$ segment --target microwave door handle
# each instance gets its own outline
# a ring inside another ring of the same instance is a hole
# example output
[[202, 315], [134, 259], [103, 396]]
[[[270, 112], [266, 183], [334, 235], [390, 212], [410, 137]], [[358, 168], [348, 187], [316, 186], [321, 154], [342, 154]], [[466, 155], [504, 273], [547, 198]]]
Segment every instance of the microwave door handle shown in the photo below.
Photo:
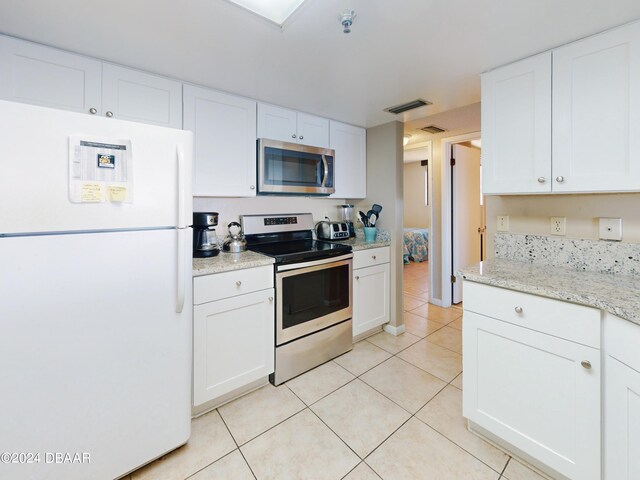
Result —
[[321, 185], [324, 188], [328, 179], [329, 173], [329, 169], [328, 162], [325, 155], [321, 155], [321, 156], [324, 167], [324, 176]]

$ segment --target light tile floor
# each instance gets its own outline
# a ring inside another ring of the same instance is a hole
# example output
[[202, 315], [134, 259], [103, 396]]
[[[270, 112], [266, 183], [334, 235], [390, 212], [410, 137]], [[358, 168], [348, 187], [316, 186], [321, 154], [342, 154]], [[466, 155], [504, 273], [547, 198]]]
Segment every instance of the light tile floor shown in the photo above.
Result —
[[192, 436], [188, 444], [135, 472], [127, 479], [192, 480], [324, 480], [429, 480], [468, 479], [541, 480], [541, 476], [468, 431], [462, 415], [461, 308], [444, 309], [426, 304], [428, 267], [425, 263], [405, 266], [405, 323], [407, 332], [397, 337], [382, 332], [357, 343], [352, 351], [278, 387], [268, 385], [194, 420], [192, 426]]

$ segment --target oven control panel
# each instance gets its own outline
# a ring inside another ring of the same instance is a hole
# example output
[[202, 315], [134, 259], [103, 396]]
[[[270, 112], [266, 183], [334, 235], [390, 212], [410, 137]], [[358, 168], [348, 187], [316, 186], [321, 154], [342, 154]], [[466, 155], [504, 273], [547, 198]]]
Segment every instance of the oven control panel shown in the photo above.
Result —
[[276, 234], [285, 232], [304, 231], [308, 231], [314, 228], [313, 218], [311, 213], [289, 213], [285, 214], [267, 214], [241, 215], [240, 219], [243, 229], [244, 235], [267, 234]]
[[295, 216], [289, 216], [287, 217], [268, 217], [264, 218], [264, 226], [290, 225], [297, 224], [299, 219]]

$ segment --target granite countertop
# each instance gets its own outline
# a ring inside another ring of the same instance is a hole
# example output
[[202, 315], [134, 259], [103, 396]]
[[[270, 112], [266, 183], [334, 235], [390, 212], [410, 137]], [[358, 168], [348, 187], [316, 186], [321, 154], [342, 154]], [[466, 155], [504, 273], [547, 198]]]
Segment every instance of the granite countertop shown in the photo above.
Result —
[[390, 246], [390, 240], [379, 235], [374, 242], [366, 242], [364, 238], [358, 237], [352, 239], [335, 241], [335, 243], [338, 243], [351, 246], [353, 251], [356, 251], [368, 249], [381, 247]]
[[353, 251], [356, 251], [381, 247], [390, 246], [391, 242], [390, 235], [388, 231], [379, 228], [374, 242], [366, 242], [364, 238], [364, 232], [362, 228], [356, 228], [356, 237], [348, 240], [336, 240], [333, 242], [351, 246]]
[[[274, 259], [270, 257], [248, 250], [237, 254], [222, 252], [215, 257], [209, 258], [194, 258], [192, 266], [193, 272], [193, 277], [212, 274], [241, 269], [250, 268], [274, 264]], [[374, 242], [366, 242], [361, 231], [359, 236], [356, 229], [356, 238], [348, 240], [336, 241], [339, 243], [351, 246], [353, 251], [389, 246], [390, 240], [388, 232], [380, 230]]]
[[601, 309], [634, 323], [640, 324], [640, 276], [613, 274], [574, 270], [566, 268], [505, 259], [493, 259], [470, 266], [457, 273], [466, 280], [489, 285], [571, 302]]
[[242, 269], [257, 267], [268, 265], [273, 265], [275, 259], [249, 250], [239, 253], [220, 252], [217, 256], [209, 258], [193, 258], [193, 275], [194, 277]]

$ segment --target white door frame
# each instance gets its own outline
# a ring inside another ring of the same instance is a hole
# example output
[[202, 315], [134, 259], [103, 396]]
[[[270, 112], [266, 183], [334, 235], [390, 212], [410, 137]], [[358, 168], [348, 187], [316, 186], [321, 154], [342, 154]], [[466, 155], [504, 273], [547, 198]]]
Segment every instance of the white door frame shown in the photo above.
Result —
[[[452, 253], [451, 244], [452, 240], [451, 235], [451, 209], [452, 205], [451, 198], [451, 171], [450, 167], [451, 153], [451, 145], [481, 138], [481, 131], [444, 138], [441, 141], [442, 174], [441, 179], [441, 277], [442, 284], [441, 289], [441, 307], [450, 307], [452, 304], [451, 281], [452, 272], [451, 263]], [[431, 289], [429, 295], [431, 298]]]

